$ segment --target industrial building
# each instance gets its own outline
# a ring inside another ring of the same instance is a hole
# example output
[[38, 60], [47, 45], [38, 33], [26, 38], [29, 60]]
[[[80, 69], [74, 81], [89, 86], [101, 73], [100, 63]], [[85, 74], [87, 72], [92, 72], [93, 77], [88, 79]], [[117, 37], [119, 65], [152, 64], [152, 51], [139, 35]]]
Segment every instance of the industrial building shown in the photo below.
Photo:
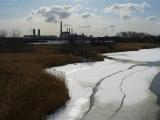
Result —
[[33, 32], [33, 34], [31, 35], [24, 35], [24, 38], [27, 39], [33, 39], [37, 41], [47, 41], [58, 40], [58, 37], [57, 36], [49, 35], [41, 35], [41, 32], [39, 28], [37, 31], [38, 31], [36, 35], [36, 29], [34, 27]]
[[68, 39], [72, 34], [73, 36], [73, 28], [67, 28], [67, 31], [63, 31], [63, 24], [61, 20], [60, 25], [60, 39], [63, 40], [64, 40]]
[[27, 41], [36, 42], [41, 42], [56, 41], [67, 43], [86, 43], [101, 44], [105, 44], [105, 43], [109, 44], [113, 43], [113, 41], [107, 37], [98, 37], [88, 36], [83, 34], [79, 35], [75, 33], [74, 35], [73, 32], [73, 28], [71, 28], [67, 27], [66, 31], [63, 30], [63, 23], [61, 20], [60, 25], [60, 33], [59, 37], [51, 35], [41, 35], [41, 33], [40, 29], [37, 29], [37, 32], [35, 28], [33, 30], [33, 34], [31, 35], [24, 35], [24, 38], [23, 39]]

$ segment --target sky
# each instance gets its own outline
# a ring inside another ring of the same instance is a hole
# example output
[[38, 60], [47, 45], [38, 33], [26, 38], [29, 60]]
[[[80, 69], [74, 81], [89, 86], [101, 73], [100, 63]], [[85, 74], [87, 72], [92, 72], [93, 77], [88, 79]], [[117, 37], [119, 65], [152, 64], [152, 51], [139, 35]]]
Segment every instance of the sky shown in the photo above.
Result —
[[4, 30], [10, 31], [14, 29], [19, 29], [23, 34], [21, 35], [28, 34], [32, 34], [32, 30], [33, 28], [37, 29], [41, 29], [41, 34], [46, 35], [59, 35], [60, 28], [59, 28], [61, 19], [63, 22], [63, 29], [64, 31], [69, 27], [73, 28], [74, 32], [80, 34], [84, 33], [88, 35], [99, 36], [104, 36], [109, 35], [107, 36], [115, 35], [119, 32], [125, 31], [129, 31], [144, 32], [157, 35], [160, 34], [160, 9], [159, 4], [160, 6], [160, 0], [0, 0], [0, 30]]

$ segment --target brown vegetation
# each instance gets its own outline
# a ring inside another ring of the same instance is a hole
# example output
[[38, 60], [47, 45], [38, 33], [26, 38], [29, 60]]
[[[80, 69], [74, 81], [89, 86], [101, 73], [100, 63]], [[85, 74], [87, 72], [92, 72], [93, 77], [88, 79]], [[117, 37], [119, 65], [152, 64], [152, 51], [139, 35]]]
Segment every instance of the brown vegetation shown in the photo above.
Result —
[[100, 46], [92, 46], [92, 49], [98, 53], [104, 53], [115, 52], [130, 51], [136, 51], [140, 49], [144, 49], [153, 48], [160, 46], [159, 44], [142, 43], [116, 43], [112, 45]]
[[60, 74], [58, 75], [52, 76], [44, 72], [44, 68], [54, 66], [62, 65], [75, 62], [79, 62], [79, 58], [73, 55], [55, 54], [51, 54], [50, 51], [44, 53], [34, 51], [31, 53], [1, 53], [0, 56], [0, 112], [0, 120], [43, 120], [46, 115], [57, 110], [60, 106], [64, 106], [66, 102], [69, 98], [68, 90], [65, 84], [64, 80], [64, 76]]
[[157, 46], [158, 45], [147, 43], [118, 43], [116, 44], [115, 44], [113, 48], [112, 48], [114, 52], [126, 51], [130, 51], [133, 50], [131, 51], [135, 50], [144, 49], [153, 48]]
[[43, 119], [48, 113], [52, 112], [61, 106], [64, 105], [69, 98], [68, 94], [68, 90], [65, 85], [64, 80], [64, 76], [59, 75], [59, 77], [52, 76], [44, 72], [39, 64], [36, 64], [31, 62], [24, 63], [26, 62], [12, 62], [14, 63], [6, 62], [1, 62], [0, 67], [0, 76], [1, 74], [0, 81], [0, 119], [3, 120], [43, 120]]

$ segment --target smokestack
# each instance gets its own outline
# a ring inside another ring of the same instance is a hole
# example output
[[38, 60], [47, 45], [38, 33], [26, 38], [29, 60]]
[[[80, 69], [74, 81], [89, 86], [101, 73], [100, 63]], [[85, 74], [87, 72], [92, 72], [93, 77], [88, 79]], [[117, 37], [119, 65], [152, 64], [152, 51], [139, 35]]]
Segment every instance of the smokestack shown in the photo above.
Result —
[[69, 27], [69, 29], [69, 34], [71, 31]]
[[37, 35], [36, 34], [36, 30], [34, 28], [33, 30], [33, 36]]
[[67, 26], [67, 32], [69, 32], [69, 28]]
[[40, 36], [40, 29], [38, 29], [38, 36]]
[[63, 24], [61, 20], [60, 27], [60, 34], [62, 34], [62, 28], [63, 30], [62, 25]]

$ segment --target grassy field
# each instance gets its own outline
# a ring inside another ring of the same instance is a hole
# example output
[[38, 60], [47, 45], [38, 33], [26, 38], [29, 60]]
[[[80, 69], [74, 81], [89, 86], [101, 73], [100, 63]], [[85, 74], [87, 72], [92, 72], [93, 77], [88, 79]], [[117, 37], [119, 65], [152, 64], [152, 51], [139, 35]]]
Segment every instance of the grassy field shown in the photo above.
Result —
[[93, 61], [99, 60], [103, 60], [103, 57], [98, 53], [109, 52], [125, 51], [132, 50], [136, 50], [144, 48], [149, 48], [156, 47], [150, 44], [128, 43], [118, 43], [111, 46], [92, 46], [88, 45], [82, 48], [76, 47], [78, 46], [70, 47], [55, 45], [34, 45], [30, 51], [31, 52], [0, 53], [0, 120], [44, 120], [47, 114], [52, 113], [60, 107], [65, 105], [67, 100], [69, 100], [68, 90], [65, 84], [64, 79], [65, 81], [65, 76], [61, 74], [52, 76], [44, 72], [45, 68], [63, 65], [71, 63], [82, 62], [84, 58], [89, 59]]

